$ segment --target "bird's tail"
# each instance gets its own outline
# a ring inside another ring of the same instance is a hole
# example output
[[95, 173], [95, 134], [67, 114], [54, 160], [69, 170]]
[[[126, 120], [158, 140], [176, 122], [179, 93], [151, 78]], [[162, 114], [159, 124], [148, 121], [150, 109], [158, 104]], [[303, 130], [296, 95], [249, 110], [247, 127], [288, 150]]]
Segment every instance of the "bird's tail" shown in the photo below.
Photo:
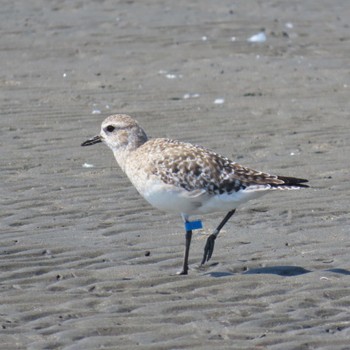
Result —
[[283, 184], [279, 184], [275, 186], [280, 188], [283, 187], [289, 188], [287, 187], [294, 188], [308, 188], [309, 186], [304, 183], [308, 182], [308, 180], [307, 179], [295, 178], [293, 177], [277, 176], [278, 179], [283, 181]]

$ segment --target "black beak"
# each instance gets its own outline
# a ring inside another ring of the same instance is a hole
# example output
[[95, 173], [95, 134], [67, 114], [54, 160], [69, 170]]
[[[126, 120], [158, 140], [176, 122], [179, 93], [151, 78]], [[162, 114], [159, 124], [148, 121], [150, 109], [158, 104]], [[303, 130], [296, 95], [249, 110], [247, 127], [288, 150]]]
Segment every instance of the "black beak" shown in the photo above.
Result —
[[92, 138], [87, 140], [80, 145], [82, 146], [87, 146], [94, 145], [94, 144], [102, 142], [102, 139], [100, 135], [98, 135]]

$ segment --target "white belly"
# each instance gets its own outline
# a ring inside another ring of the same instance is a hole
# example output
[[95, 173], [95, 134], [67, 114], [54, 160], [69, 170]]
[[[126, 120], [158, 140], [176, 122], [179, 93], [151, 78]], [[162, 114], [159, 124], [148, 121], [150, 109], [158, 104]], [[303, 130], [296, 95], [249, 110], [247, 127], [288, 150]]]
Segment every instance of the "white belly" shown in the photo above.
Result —
[[208, 195], [205, 191], [196, 190], [198, 191], [189, 192], [181, 188], [170, 185], [166, 185], [159, 181], [149, 181], [147, 185], [142, 188], [135, 186], [143, 197], [153, 206], [163, 211], [189, 215], [210, 213], [217, 212], [227, 212], [252, 199], [257, 198], [266, 193], [268, 191], [240, 191], [229, 194]]
[[230, 194], [220, 194], [211, 196], [207, 201], [203, 202], [202, 206], [198, 209], [198, 213], [203, 213], [203, 214], [215, 212], [227, 212], [236, 208], [250, 200], [258, 198], [268, 192], [266, 191], [251, 192], [243, 190], [243, 191], [234, 192]]
[[184, 213], [188, 214], [193, 213], [197, 210], [196, 209], [202, 206], [202, 199], [196, 196], [189, 196], [189, 192], [170, 185], [157, 184], [152, 186], [142, 193], [141, 193], [144, 198], [153, 206], [163, 211], [170, 212], [178, 213], [179, 214]]

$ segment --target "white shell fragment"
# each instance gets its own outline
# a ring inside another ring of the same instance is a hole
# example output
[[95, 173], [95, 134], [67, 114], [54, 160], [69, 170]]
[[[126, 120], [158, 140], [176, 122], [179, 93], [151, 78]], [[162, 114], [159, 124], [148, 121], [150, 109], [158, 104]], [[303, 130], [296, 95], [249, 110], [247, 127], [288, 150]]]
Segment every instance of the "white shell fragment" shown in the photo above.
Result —
[[198, 98], [200, 95], [201, 94], [195, 93], [187, 93], [183, 95], [183, 99]]
[[163, 75], [168, 79], [174, 79], [181, 78], [184, 77], [180, 74], [169, 73], [168, 71], [164, 70], [160, 70], [157, 72], [161, 75]]
[[214, 104], [223, 104], [225, 102], [224, 98], [217, 98], [214, 100]]
[[248, 42], [250, 42], [261, 43], [266, 41], [267, 39], [265, 32], [260, 32], [252, 36], [248, 39], [247, 38]]

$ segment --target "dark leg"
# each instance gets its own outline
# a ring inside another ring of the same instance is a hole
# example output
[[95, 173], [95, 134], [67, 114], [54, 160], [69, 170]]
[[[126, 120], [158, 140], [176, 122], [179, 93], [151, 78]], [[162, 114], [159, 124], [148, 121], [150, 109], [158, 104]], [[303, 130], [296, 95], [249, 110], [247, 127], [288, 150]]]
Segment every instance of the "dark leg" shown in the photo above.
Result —
[[180, 275], [187, 275], [188, 273], [188, 263], [190, 246], [191, 242], [192, 234], [192, 230], [188, 231], [186, 231], [186, 235], [185, 236], [186, 240], [185, 247], [185, 253], [184, 257], [183, 268], [182, 272], [180, 272]]
[[226, 215], [214, 232], [208, 237], [204, 250], [204, 255], [201, 263], [202, 265], [206, 262], [209, 261], [212, 255], [214, 248], [215, 240], [217, 237], [220, 231], [227, 222], [232, 216], [235, 212], [236, 209], [234, 209], [226, 214]]

